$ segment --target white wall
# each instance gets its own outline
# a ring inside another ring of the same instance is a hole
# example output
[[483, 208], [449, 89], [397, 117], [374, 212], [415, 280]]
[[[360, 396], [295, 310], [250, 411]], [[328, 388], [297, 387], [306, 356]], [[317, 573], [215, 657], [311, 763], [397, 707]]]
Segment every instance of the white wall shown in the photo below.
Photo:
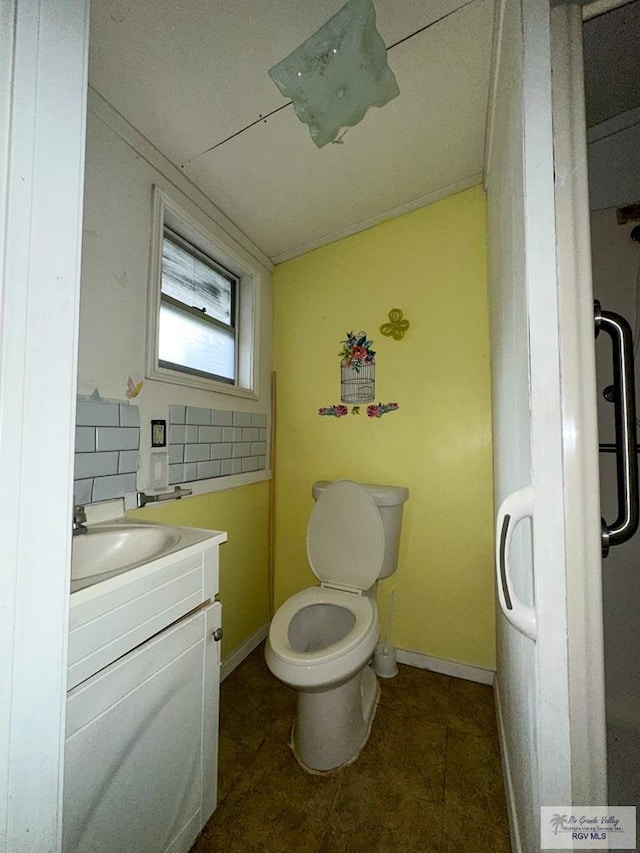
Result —
[[[136, 402], [140, 407], [142, 430], [138, 488], [149, 488], [147, 477], [151, 418], [167, 418], [169, 404], [269, 413], [271, 354], [271, 262], [176, 168], [131, 127], [96, 93], [90, 90], [87, 141], [78, 381], [78, 394], [90, 394], [97, 388], [101, 397], [124, 401], [127, 378], [146, 381]], [[145, 378], [146, 319], [152, 212], [152, 185], [158, 185], [206, 230], [229, 241], [238, 255], [263, 273], [259, 314], [258, 400], [183, 387]], [[264, 478], [265, 473], [207, 482], [213, 489]]]

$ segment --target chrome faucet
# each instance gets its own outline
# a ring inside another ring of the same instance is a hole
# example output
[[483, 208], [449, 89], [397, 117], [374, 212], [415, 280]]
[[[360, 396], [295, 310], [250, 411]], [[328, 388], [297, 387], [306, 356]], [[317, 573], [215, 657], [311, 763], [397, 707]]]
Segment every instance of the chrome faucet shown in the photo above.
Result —
[[86, 525], [87, 519], [84, 506], [80, 505], [75, 505], [73, 510], [72, 523], [72, 532], [74, 536], [80, 534], [86, 534], [88, 531]]

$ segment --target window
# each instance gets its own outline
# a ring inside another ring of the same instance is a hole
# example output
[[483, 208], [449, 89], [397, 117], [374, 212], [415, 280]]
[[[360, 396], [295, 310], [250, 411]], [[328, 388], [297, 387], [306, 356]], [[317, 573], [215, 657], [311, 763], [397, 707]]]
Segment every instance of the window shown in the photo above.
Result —
[[160, 317], [159, 328], [159, 364], [165, 367], [233, 383], [236, 377], [236, 329], [235, 325], [238, 278], [165, 226], [163, 238]]
[[255, 377], [257, 373], [257, 330], [260, 280], [265, 270], [252, 263], [243, 246], [235, 242], [211, 220], [193, 218], [156, 187], [154, 191], [153, 227], [150, 269], [147, 359], [147, 377], [166, 382], [257, 399]]

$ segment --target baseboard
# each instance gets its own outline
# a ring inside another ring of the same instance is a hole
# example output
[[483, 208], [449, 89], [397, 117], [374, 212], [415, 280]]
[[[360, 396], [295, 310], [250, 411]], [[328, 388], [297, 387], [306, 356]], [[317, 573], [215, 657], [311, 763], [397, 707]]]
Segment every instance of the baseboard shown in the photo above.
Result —
[[498, 734], [504, 782], [512, 849], [513, 853], [522, 853], [522, 847], [518, 827], [515, 805], [515, 796], [509, 758], [505, 736], [504, 719], [502, 711], [500, 687], [499, 680], [496, 676], [494, 683], [494, 696]]
[[[482, 684], [493, 685], [495, 673], [493, 670], [429, 656], [410, 650], [396, 649], [397, 662], [450, 676]], [[268, 636], [270, 622], [266, 622], [262, 627], [239, 646], [221, 663], [221, 680], [225, 679]]]
[[266, 639], [269, 629], [269, 621], [255, 633], [246, 640], [229, 655], [225, 659], [221, 665], [221, 682], [229, 675], [242, 663], [244, 659], [250, 655], [260, 643]]
[[396, 649], [397, 662], [466, 680], [484, 684], [492, 685], [495, 677], [495, 672], [489, 669], [465, 664], [457, 662], [428, 656], [421, 653], [409, 650]]

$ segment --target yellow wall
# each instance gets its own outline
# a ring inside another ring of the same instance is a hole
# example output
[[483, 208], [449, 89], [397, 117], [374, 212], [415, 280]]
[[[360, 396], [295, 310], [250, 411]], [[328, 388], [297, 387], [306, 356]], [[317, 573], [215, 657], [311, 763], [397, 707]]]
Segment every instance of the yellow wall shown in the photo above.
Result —
[[223, 628], [222, 655], [223, 659], [266, 624], [269, 618], [268, 591], [268, 516], [269, 482], [255, 484], [184, 499], [135, 511], [129, 514], [136, 517], [164, 523], [228, 531], [228, 541], [220, 546], [220, 597], [223, 607]]
[[[478, 666], [494, 667], [494, 598], [492, 568], [492, 483], [489, 349], [485, 243], [485, 206], [483, 190], [479, 186], [279, 265], [274, 274], [274, 362], [277, 375], [276, 548], [276, 607], [297, 590], [316, 582], [307, 565], [305, 540], [307, 520], [312, 507], [311, 485], [316, 479], [352, 478], [361, 481], [407, 485], [411, 496], [405, 508], [399, 567], [395, 575], [381, 583], [378, 593], [382, 623], [386, 621], [391, 589], [397, 592], [391, 640], [397, 647]], [[399, 403], [399, 410], [377, 419], [368, 419], [363, 405], [360, 415], [337, 419], [318, 416], [317, 408], [340, 402], [339, 350], [347, 332], [363, 329], [373, 339], [376, 356], [376, 401]], [[400, 343], [380, 335], [379, 328], [393, 307], [401, 308], [412, 326]]]

